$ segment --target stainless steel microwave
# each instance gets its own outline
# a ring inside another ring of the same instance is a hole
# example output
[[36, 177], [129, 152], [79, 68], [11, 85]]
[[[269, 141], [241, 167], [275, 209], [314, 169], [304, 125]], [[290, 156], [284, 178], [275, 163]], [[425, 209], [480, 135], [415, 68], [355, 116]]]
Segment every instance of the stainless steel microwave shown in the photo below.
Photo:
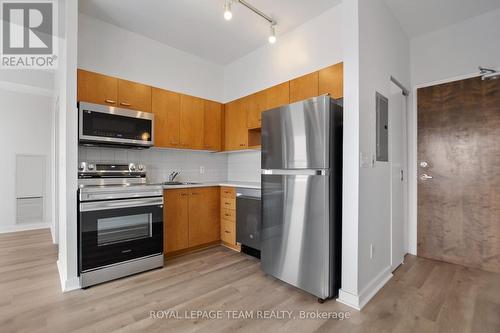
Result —
[[154, 145], [154, 115], [151, 113], [119, 108], [89, 103], [79, 102], [79, 143], [83, 145], [94, 145], [117, 146], [144, 148], [148, 148]]

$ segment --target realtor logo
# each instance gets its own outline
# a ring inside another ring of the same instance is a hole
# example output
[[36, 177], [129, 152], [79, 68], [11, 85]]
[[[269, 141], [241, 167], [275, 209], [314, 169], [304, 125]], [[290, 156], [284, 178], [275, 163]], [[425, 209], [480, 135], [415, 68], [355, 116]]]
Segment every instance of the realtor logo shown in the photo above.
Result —
[[54, 42], [55, 12], [54, 8], [55, 4], [53, 1], [39, 1], [33, 0], [29, 2], [8, 0], [1, 1], [2, 15], [2, 59], [1, 64], [3, 68], [55, 68], [55, 61], [57, 58], [54, 51]]

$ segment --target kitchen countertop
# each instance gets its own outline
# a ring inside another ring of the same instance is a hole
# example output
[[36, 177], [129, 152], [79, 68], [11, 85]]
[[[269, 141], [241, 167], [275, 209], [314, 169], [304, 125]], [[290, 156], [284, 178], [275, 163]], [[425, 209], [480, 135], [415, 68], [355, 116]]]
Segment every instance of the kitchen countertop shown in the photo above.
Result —
[[202, 182], [194, 184], [171, 185], [163, 185], [163, 189], [173, 189], [190, 188], [203, 187], [222, 186], [231, 187], [244, 188], [261, 189], [261, 182], [249, 182], [227, 181], [220, 181], [218, 182]]

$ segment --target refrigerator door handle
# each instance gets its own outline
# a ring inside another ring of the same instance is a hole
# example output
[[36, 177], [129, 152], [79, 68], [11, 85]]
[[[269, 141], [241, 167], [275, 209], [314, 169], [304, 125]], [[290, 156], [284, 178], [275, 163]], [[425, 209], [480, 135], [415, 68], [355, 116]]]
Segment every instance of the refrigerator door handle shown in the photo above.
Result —
[[262, 169], [262, 174], [265, 175], [310, 175], [308, 176], [314, 175], [329, 176], [330, 174], [330, 170], [328, 169]]

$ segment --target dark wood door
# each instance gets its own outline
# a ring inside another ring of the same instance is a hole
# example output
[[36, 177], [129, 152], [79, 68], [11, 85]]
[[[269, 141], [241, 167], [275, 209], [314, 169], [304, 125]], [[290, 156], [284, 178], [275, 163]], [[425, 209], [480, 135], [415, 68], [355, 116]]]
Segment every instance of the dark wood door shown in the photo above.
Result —
[[419, 256], [435, 259], [496, 272], [500, 272], [500, 80], [482, 81], [479, 77], [418, 89], [418, 243], [417, 250]]

